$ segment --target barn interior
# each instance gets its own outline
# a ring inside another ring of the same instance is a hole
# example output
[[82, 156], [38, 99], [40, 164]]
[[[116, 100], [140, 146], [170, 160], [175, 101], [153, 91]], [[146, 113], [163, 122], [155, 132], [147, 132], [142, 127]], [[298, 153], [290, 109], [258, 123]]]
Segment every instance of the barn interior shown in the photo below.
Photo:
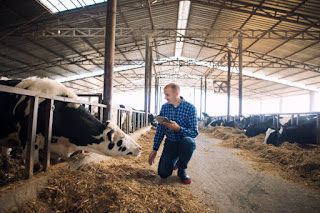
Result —
[[[146, 87], [146, 71], [151, 71], [151, 88], [158, 91], [172, 81], [183, 87], [219, 94], [245, 100], [262, 101], [304, 95], [310, 95], [310, 102], [314, 102], [320, 91], [320, 2], [315, 0], [112, 0], [117, 3], [113, 68], [112, 92], [116, 94], [143, 91]], [[246, 137], [243, 130], [229, 127], [202, 128], [197, 141], [197, 150], [190, 165], [190, 173], [195, 183], [192, 188], [182, 187], [175, 174], [166, 183], [158, 177], [155, 163], [151, 168], [147, 162], [150, 154], [146, 150], [151, 149], [155, 132], [147, 123], [147, 113], [141, 112], [141, 117], [134, 116], [139, 126], [134, 126], [137, 141], [144, 149], [139, 159], [121, 159], [113, 158], [100, 164], [102, 156], [93, 165], [88, 153], [70, 158], [65, 162], [50, 166], [50, 158], [46, 159], [45, 172], [40, 172], [28, 181], [23, 178], [33, 176], [33, 162], [29, 160], [26, 166], [21, 165], [21, 159], [14, 159], [17, 166], [8, 173], [1, 171], [0, 211], [25, 212], [89, 211], [104, 212], [208, 212], [296, 211], [305, 212], [319, 211], [320, 167], [320, 133], [317, 129], [317, 144], [311, 144], [305, 147], [287, 143], [280, 147], [263, 143], [265, 135], [261, 134], [253, 138]], [[112, 42], [106, 38], [110, 24], [107, 20], [107, 0], [1, 0], [0, 8], [0, 78], [23, 79], [34, 76], [57, 80], [80, 95], [99, 95], [104, 93], [106, 49]], [[27, 133], [34, 135], [27, 140], [35, 143], [35, 128], [29, 128]], [[285, 179], [304, 185], [290, 185], [277, 177], [282, 175]], [[255, 163], [254, 169], [243, 163], [243, 158]], [[198, 202], [201, 197], [193, 192], [205, 193], [205, 199]], [[246, 150], [236, 155], [231, 153], [233, 149]], [[50, 128], [46, 126], [46, 138], [50, 137]], [[278, 175], [268, 182], [270, 173]], [[297, 124], [300, 116], [292, 114], [292, 122], [295, 115]], [[318, 126], [320, 114], [315, 112]], [[28, 152], [28, 159], [32, 159], [32, 151]], [[280, 115], [273, 115], [273, 123]], [[141, 136], [140, 128], [147, 134]], [[78, 163], [86, 161], [86, 166]], [[65, 100], [60, 97], [54, 100]]]
[[[210, 93], [227, 95], [228, 67], [230, 71], [230, 95], [238, 98], [241, 91], [244, 100], [262, 100], [309, 94], [313, 96], [319, 92], [320, 82], [320, 30], [320, 4], [318, 0], [288, 1], [270, 0], [266, 1], [240, 0], [213, 1], [201, 0], [183, 1], [171, 0], [117, 0], [116, 19], [114, 69], [112, 83], [114, 93], [143, 90], [145, 86], [145, 68], [147, 39], [152, 49], [152, 89], [156, 86], [162, 87], [172, 81], [177, 82], [180, 86], [206, 90]], [[78, 93], [103, 93], [105, 52], [106, 16], [107, 2], [71, 0], [24, 1], [13, 0], [0, 2], [1, 29], [0, 40], [0, 64], [2, 77], [23, 79], [32, 76], [47, 77], [61, 82]]]

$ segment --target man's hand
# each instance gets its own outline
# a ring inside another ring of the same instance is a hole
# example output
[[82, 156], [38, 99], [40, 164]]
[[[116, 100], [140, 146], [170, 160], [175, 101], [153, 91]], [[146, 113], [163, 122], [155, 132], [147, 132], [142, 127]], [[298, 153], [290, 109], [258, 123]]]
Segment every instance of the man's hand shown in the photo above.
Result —
[[180, 131], [180, 127], [175, 121], [171, 121], [169, 122], [165, 122], [162, 124], [170, 130], [178, 132]]
[[156, 150], [152, 150], [152, 152], [150, 153], [148, 161], [150, 166], [154, 163], [156, 155], [157, 155], [157, 151]]

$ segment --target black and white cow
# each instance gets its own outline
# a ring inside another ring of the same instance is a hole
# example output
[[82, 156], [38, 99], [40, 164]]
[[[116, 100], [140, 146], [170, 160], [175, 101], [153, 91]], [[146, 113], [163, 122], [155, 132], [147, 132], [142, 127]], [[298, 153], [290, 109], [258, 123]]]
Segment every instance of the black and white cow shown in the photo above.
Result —
[[253, 137], [258, 135], [262, 133], [266, 133], [266, 132], [268, 129], [273, 127], [273, 118], [269, 118], [267, 121], [258, 123], [257, 124], [249, 125], [246, 130], [245, 135], [249, 137]]
[[317, 142], [316, 131], [317, 133], [316, 120], [315, 118], [295, 126], [284, 126], [280, 128], [280, 130], [273, 129], [269, 128], [266, 132], [266, 135], [264, 143], [268, 144], [272, 144], [276, 146], [278, 146], [282, 144], [282, 143], [286, 141], [290, 143], [294, 143], [295, 142], [301, 144], [316, 144]]
[[201, 126], [206, 127], [212, 122], [215, 120], [213, 116], [209, 116], [207, 113], [203, 112], [202, 115], [203, 113], [203, 120], [201, 122]]
[[[55, 101], [55, 108], [53, 116], [52, 138], [51, 145], [51, 157], [67, 158], [76, 151], [83, 150], [109, 156], [140, 156], [142, 148], [134, 140], [114, 124], [110, 122], [103, 124], [87, 111], [84, 107], [77, 104], [67, 103], [59, 101]], [[28, 120], [30, 108], [30, 101], [28, 96], [24, 96], [0, 92], [0, 110], [1, 122], [0, 147], [9, 148], [14, 148], [21, 147], [24, 151], [24, 158], [26, 155], [26, 145], [28, 125]], [[50, 79], [41, 79], [32, 77], [21, 81], [0, 81], [0, 84], [20, 88], [27, 89], [44, 93], [67, 97], [76, 99], [77, 97], [73, 92], [62, 84]], [[39, 99], [37, 133], [35, 149], [35, 164], [39, 163], [37, 159], [38, 151], [44, 148], [44, 139], [45, 103], [49, 100]]]
[[253, 126], [252, 125], [260, 123], [266, 121], [271, 118], [273, 117], [271, 116], [264, 116], [256, 115], [252, 115], [248, 117], [246, 117], [244, 116], [240, 118], [239, 126], [237, 126], [241, 129], [246, 129], [250, 126], [249, 125]]

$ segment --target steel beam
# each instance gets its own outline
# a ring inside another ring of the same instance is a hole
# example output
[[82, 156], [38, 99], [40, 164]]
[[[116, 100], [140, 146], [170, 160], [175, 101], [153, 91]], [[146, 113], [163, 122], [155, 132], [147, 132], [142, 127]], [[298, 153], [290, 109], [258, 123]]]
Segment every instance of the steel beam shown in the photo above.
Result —
[[200, 83], [200, 120], [202, 117], [202, 89], [203, 85], [202, 87], [203, 81], [202, 77]]
[[[228, 38], [232, 39], [234, 34], [243, 33], [243, 39], [261, 39], [284, 40], [288, 39], [293, 40], [320, 40], [320, 30], [294, 30], [252, 29], [215, 29], [201, 28], [197, 29], [189, 28], [186, 31], [185, 35], [178, 34], [177, 31], [186, 29], [172, 28], [143, 29], [139, 28], [117, 28], [115, 33], [116, 39], [132, 37], [140, 38], [149, 35], [155, 38], [208, 38], [206, 39]], [[72, 38], [75, 37], [82, 38], [89, 37], [94, 38], [105, 37], [105, 28], [71, 28], [66, 27], [62, 28], [48, 28], [43, 30], [31, 32], [23, 32], [18, 34], [14, 34], [14, 36], [18, 36], [36, 38], [63, 38], [68, 37]]]
[[239, 35], [239, 39], [238, 46], [239, 44], [238, 50], [239, 48], [239, 53], [238, 58], [239, 56], [239, 119], [242, 115], [242, 62], [243, 64], [242, 57], [242, 34]]
[[204, 91], [205, 95], [204, 93], [205, 99], [205, 100], [204, 103], [205, 101], [204, 106], [204, 112], [208, 112], [206, 111], [207, 101], [207, 77], [205, 77], [204, 86]]
[[227, 121], [230, 121], [230, 92], [232, 91], [230, 91], [231, 72], [231, 52], [229, 49], [228, 54], [228, 70], [227, 85]]
[[144, 91], [145, 99], [144, 106], [145, 116], [145, 120], [146, 126], [148, 123], [148, 114], [149, 108], [148, 110], [149, 104], [149, 90], [152, 88], [149, 88], [150, 84], [149, 82], [150, 78], [150, 69], [151, 69], [150, 65], [151, 55], [150, 42], [151, 38], [150, 36], [146, 36], [146, 40], [145, 57], [145, 80]]
[[[246, 62], [246, 67], [263, 67], [269, 64], [273, 68], [297, 68], [309, 71], [320, 72], [320, 66], [317, 66], [305, 63], [283, 58], [277, 57], [256, 52], [252, 51], [243, 51], [243, 55], [250, 58], [257, 59], [255, 62]], [[71, 64], [82, 65], [88, 65], [93, 64], [92, 61], [96, 64], [104, 64], [103, 55], [98, 53], [92, 53], [88, 54], [81, 54], [84, 56], [78, 56], [62, 59], [51, 61], [47, 63], [42, 63], [35, 65], [29, 65], [21, 67], [14, 69], [6, 70], [6, 72], [10, 74], [14, 74], [19, 71], [19, 72], [31, 72], [37, 70], [53, 67]], [[211, 49], [221, 50], [222, 52], [227, 53], [228, 49], [223, 47], [223, 45], [216, 44], [211, 42], [205, 42], [200, 40], [192, 39], [188, 39], [183, 42], [199, 46], [204, 46]], [[120, 60], [116, 60], [115, 63], [117, 65], [129, 65], [142, 64], [145, 62], [141, 60], [133, 60], [128, 62]], [[122, 52], [131, 51], [135, 51], [146, 48], [142, 45], [136, 46], [135, 45], [131, 47], [127, 47], [119, 48]], [[233, 54], [237, 54], [237, 48], [229, 48]], [[48, 49], [46, 50], [58, 56], [56, 53], [52, 51]], [[199, 61], [206, 61], [206, 59], [203, 59]], [[159, 61], [155, 61], [156, 65]], [[170, 42], [175, 43], [175, 40]], [[226, 66], [228, 64], [222, 63]], [[85, 69], [82, 66], [81, 69]], [[91, 60], [87, 60], [87, 58]]]
[[[295, 11], [289, 13], [290, 11], [282, 9], [279, 9], [279, 7], [271, 7], [263, 5], [253, 13], [253, 15], [271, 19], [283, 21], [301, 25], [310, 26], [320, 28], [319, 22], [319, 18], [318, 17], [303, 13], [299, 13]], [[193, 2], [206, 6], [210, 6], [215, 8], [219, 8], [234, 11], [248, 14], [252, 14], [251, 8], [253, 9], [259, 6], [250, 2], [246, 2], [237, 0], [225, 1], [205, 1], [207, 2], [197, 0], [193, 0]], [[292, 8], [287, 8], [290, 9]]]
[[39, 96], [34, 96], [36, 97], [30, 97], [30, 108], [28, 124], [27, 141], [27, 150], [26, 167], [28, 179], [29, 179], [33, 176], [34, 166], [34, 154], [35, 146], [36, 134], [37, 124], [38, 112], [39, 100]]
[[114, 62], [115, 44], [115, 40], [116, 18], [116, 14], [117, 0], [109, 0], [107, 3], [106, 27], [105, 46], [105, 64], [104, 69], [105, 73], [104, 74], [103, 101], [107, 106], [108, 107], [104, 110], [103, 121], [104, 122], [107, 120], [111, 120], [112, 118], [111, 112], [112, 102], [112, 88], [113, 84], [112, 80], [113, 78], [114, 66], [113, 62]]

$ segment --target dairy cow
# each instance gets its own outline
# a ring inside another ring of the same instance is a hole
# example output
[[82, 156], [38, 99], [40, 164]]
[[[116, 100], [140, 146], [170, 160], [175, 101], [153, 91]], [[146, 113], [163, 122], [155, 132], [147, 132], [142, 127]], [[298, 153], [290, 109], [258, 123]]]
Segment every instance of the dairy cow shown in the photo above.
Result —
[[294, 143], [295, 142], [301, 144], [316, 144], [317, 142], [316, 132], [317, 132], [316, 124], [316, 120], [315, 118], [295, 126], [284, 126], [279, 129], [281, 130], [278, 130], [270, 128], [266, 131], [266, 134], [264, 143], [268, 144], [272, 144], [276, 146], [278, 146], [282, 144], [282, 143], [286, 141], [290, 143]]
[[213, 116], [209, 116], [207, 113], [203, 112], [202, 114], [203, 114], [202, 126], [205, 127], [206, 127], [212, 122], [215, 120]]
[[249, 137], [253, 137], [258, 135], [262, 133], [265, 133], [268, 129], [273, 127], [273, 118], [270, 118], [264, 122], [256, 123], [258, 124], [249, 125], [246, 130], [245, 135]]
[[[74, 152], [78, 150], [83, 150], [109, 156], [139, 156], [142, 149], [131, 137], [126, 134], [114, 124], [110, 122], [102, 123], [87, 111], [84, 107], [77, 104], [67, 103], [59, 101], [55, 101], [55, 108], [53, 118], [51, 149], [51, 157], [67, 158]], [[28, 96], [24, 96], [0, 92], [0, 110], [1, 122], [0, 147], [5, 148], [15, 148], [20, 147], [24, 150], [23, 153], [24, 159], [26, 155], [26, 145], [28, 125], [28, 120], [30, 108], [30, 100]], [[10, 86], [37, 91], [44, 93], [67, 97], [76, 99], [77, 97], [72, 91], [68, 89], [62, 84], [50, 79], [41, 79], [32, 77], [21, 81], [0, 81], [0, 84]], [[35, 164], [39, 163], [37, 159], [38, 151], [44, 148], [44, 136], [45, 106], [46, 100], [40, 99], [39, 101], [37, 133], [35, 147]]]

